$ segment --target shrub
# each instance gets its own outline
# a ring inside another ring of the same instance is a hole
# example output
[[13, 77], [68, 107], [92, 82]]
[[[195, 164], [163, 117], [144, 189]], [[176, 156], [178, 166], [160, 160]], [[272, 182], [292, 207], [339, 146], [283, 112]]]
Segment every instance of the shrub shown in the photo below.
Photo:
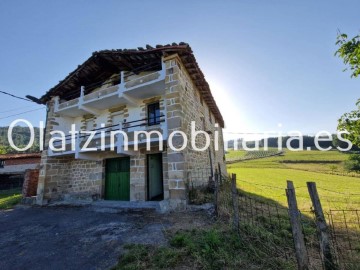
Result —
[[360, 154], [351, 154], [348, 159], [344, 164], [346, 170], [351, 171], [353, 171], [360, 172]]

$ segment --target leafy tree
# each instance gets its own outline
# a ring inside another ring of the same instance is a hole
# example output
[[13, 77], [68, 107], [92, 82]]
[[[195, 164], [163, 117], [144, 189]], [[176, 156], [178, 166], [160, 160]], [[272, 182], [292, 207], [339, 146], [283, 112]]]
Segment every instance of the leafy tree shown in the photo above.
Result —
[[[339, 56], [347, 67], [344, 71], [350, 69], [352, 73], [350, 77], [358, 77], [360, 74], [360, 35], [356, 35], [354, 38], [349, 39], [347, 35], [343, 33], [339, 33], [337, 37], [337, 41], [336, 43], [339, 47], [335, 54], [337, 56]], [[343, 131], [347, 131], [351, 134], [344, 136], [351, 141], [354, 145], [360, 146], [360, 99], [356, 102], [357, 109], [343, 115], [341, 117], [338, 121], [338, 130]]]
[[6, 154], [7, 152], [5, 147], [1, 145], [0, 148], [0, 154]]
[[360, 35], [357, 35], [351, 39], [349, 39], [347, 35], [343, 33], [339, 33], [337, 37], [337, 41], [336, 43], [339, 47], [339, 49], [335, 52], [335, 56], [336, 55], [343, 59], [344, 65], [348, 66], [344, 71], [348, 70], [349, 67], [351, 71], [352, 72], [351, 77], [358, 77], [360, 74]]
[[359, 146], [360, 146], [360, 98], [356, 104], [358, 107], [358, 109], [344, 114], [341, 117], [338, 121], [338, 130], [343, 131], [347, 131], [350, 133], [348, 134], [344, 134], [344, 137], [350, 140], [354, 145]]

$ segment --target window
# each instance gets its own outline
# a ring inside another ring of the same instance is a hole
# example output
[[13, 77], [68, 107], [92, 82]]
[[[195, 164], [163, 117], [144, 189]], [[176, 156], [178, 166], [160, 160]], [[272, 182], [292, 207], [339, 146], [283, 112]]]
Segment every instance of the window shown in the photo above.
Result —
[[5, 162], [4, 160], [0, 160], [0, 168], [4, 168]]
[[94, 129], [94, 119], [90, 118], [91, 119], [87, 119], [85, 122], [85, 130], [90, 131]]
[[148, 125], [155, 125], [160, 124], [160, 109], [159, 102], [151, 104], [148, 105]]
[[114, 114], [116, 115], [112, 115], [112, 122], [113, 130], [118, 130], [120, 128], [123, 121], [123, 115], [121, 114]]

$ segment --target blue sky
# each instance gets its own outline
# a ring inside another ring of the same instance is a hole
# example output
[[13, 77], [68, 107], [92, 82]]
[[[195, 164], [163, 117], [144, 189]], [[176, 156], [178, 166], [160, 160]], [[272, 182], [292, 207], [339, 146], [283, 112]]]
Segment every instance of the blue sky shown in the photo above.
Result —
[[[337, 29], [352, 35], [360, 32], [359, 1], [252, 1], [142, 1], [14, 1], [2, 0], [0, 4], [0, 89], [21, 96], [28, 94], [39, 97], [83, 62], [96, 50], [119, 48], [134, 48], [148, 44], [153, 45], [184, 41], [190, 44], [211, 88], [226, 122], [226, 132], [250, 132], [279, 131], [278, 124], [282, 123], [282, 131], [300, 130], [304, 133], [313, 133], [323, 130], [335, 131], [338, 117], [345, 112], [355, 108], [355, 102], [360, 96], [359, 85], [360, 79], [351, 79], [349, 73], [343, 72], [344, 66], [340, 59], [334, 57]], [[35, 104], [0, 95], [0, 126], [6, 126], [19, 116], [4, 118], [10, 115], [39, 108]], [[45, 109], [20, 115], [35, 124], [45, 119]]]

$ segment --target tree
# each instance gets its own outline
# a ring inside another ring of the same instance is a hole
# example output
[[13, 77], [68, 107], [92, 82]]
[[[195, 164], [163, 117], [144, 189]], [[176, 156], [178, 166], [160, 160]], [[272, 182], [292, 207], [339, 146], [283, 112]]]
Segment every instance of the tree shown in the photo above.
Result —
[[358, 109], [342, 115], [340, 119], [338, 121], [338, 127], [337, 127], [339, 131], [347, 131], [350, 133], [348, 134], [344, 134], [344, 137], [351, 141], [354, 145], [359, 146], [360, 146], [360, 98], [357, 103]]
[[5, 147], [1, 145], [0, 146], [0, 154], [6, 154], [7, 152]]
[[348, 66], [344, 71], [348, 70], [349, 67], [352, 73], [350, 77], [358, 77], [360, 74], [360, 35], [358, 35], [352, 38], [353, 39], [348, 39], [347, 35], [342, 33], [338, 33], [336, 45], [340, 48], [335, 52], [335, 56], [336, 55], [343, 59], [344, 64]]
[[[337, 41], [336, 43], [339, 47], [335, 54], [337, 56], [343, 59], [344, 64], [348, 67], [344, 71], [348, 70], [350, 67], [351, 73], [352, 71], [351, 77], [358, 77], [360, 74], [360, 35], [356, 35], [354, 38], [349, 39], [347, 35], [343, 33], [339, 33], [337, 37]], [[338, 121], [338, 130], [343, 131], [347, 131], [351, 134], [344, 136], [351, 141], [355, 145], [360, 146], [360, 99], [356, 102], [357, 109], [343, 115], [341, 117]]]

